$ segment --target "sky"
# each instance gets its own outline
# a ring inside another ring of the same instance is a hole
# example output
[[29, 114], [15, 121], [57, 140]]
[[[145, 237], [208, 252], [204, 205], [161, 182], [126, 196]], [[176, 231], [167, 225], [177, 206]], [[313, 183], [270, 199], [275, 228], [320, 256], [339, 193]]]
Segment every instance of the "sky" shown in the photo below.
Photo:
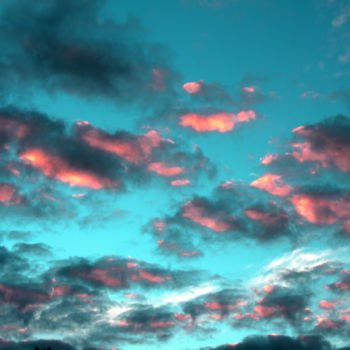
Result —
[[157, 350], [350, 350], [350, 2], [346, 0], [38, 0], [2, 0], [0, 10], [0, 350], [50, 349], [55, 350]]

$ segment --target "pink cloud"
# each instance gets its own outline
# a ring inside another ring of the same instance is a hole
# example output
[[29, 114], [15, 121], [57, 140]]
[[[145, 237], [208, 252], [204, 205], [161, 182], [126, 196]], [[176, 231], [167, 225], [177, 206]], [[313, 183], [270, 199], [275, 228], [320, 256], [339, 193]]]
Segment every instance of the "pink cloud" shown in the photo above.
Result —
[[272, 285], [265, 285], [263, 288], [266, 293], [270, 293], [274, 291], [275, 287]]
[[188, 179], [177, 179], [179, 180], [175, 180], [171, 181], [171, 186], [186, 186], [190, 184], [190, 180]]
[[342, 325], [342, 323], [340, 322], [334, 321], [328, 318], [319, 318], [317, 323], [315, 326], [319, 328], [326, 329], [336, 329], [341, 327]]
[[234, 185], [235, 187], [235, 183], [232, 179], [231, 181], [227, 181], [221, 184], [221, 187], [225, 189], [228, 189], [233, 187]]
[[195, 94], [199, 92], [200, 92], [202, 85], [203, 81], [201, 80], [197, 82], [190, 82], [186, 83], [181, 87], [189, 94]]
[[262, 190], [264, 190], [276, 196], [286, 196], [290, 194], [290, 193], [293, 189], [291, 186], [287, 185], [283, 182], [282, 177], [279, 175], [270, 174], [268, 173], [257, 179], [250, 184], [250, 186], [258, 188]]
[[195, 251], [180, 251], [179, 254], [184, 257], [193, 257], [201, 254], [201, 252], [197, 250]]
[[129, 298], [133, 298], [134, 299], [139, 297], [139, 294], [135, 293], [125, 293], [124, 295]]
[[337, 282], [333, 284], [335, 285], [334, 286], [339, 289], [342, 290], [350, 290], [350, 282]]
[[119, 287], [123, 286], [123, 282], [119, 277], [111, 276], [110, 275], [110, 271], [108, 270], [103, 269], [99, 268], [95, 268], [88, 271], [77, 271], [79, 270], [74, 271], [74, 274], [79, 277], [85, 280], [94, 281], [99, 282], [106, 286], [111, 287]]
[[252, 220], [259, 221], [264, 225], [266, 226], [270, 226], [274, 225], [280, 221], [288, 218], [289, 217], [285, 214], [281, 213], [282, 214], [275, 214], [255, 209], [247, 209], [243, 212]]
[[162, 140], [162, 138], [157, 131], [151, 130], [144, 135], [134, 138], [123, 138], [120, 136], [110, 135], [99, 130], [88, 127], [88, 129], [81, 132], [81, 138], [88, 144], [93, 147], [115, 154], [128, 161], [137, 164], [146, 160], [151, 153], [153, 149], [159, 146]]
[[350, 202], [342, 198], [335, 200], [330, 199], [310, 194], [298, 194], [293, 196], [290, 200], [294, 206], [295, 209], [298, 213], [300, 215], [310, 222], [317, 224], [333, 224], [337, 222], [342, 218], [346, 218], [350, 217]]
[[214, 319], [218, 320], [226, 318], [226, 317], [225, 315], [217, 314], [212, 314], [214, 315], [209, 315], [209, 317]]
[[268, 317], [272, 315], [276, 312], [276, 309], [271, 307], [261, 306], [263, 305], [257, 305], [254, 309], [255, 312], [262, 317]]
[[299, 149], [291, 153], [292, 156], [300, 162], [317, 162], [320, 166], [325, 168], [330, 167], [333, 165], [343, 172], [350, 172], [350, 148], [348, 144], [341, 141], [339, 138], [332, 136], [323, 130], [316, 130], [301, 126], [293, 130], [293, 132], [304, 137], [308, 141], [301, 143], [294, 143], [293, 147]]
[[243, 87], [243, 89], [245, 92], [252, 93], [255, 91], [255, 87], [251, 86], [246, 86], [248, 87]]
[[21, 155], [20, 153], [20, 158], [24, 163], [32, 166], [40, 170], [45, 176], [57, 179], [62, 182], [67, 183], [71, 186], [88, 187], [92, 189], [99, 189], [112, 187], [116, 187], [118, 185], [108, 178], [100, 176], [84, 170], [74, 168], [63, 159], [39, 148], [26, 149]]
[[164, 221], [155, 221], [153, 222], [153, 226], [157, 231], [158, 233], [162, 233], [167, 226], [167, 223]]
[[52, 288], [52, 295], [58, 296], [62, 296], [67, 295], [71, 292], [71, 287], [67, 285], [57, 285]]
[[0, 202], [5, 205], [15, 204], [13, 201], [15, 193], [16, 193], [16, 188], [8, 184], [3, 183], [1, 184], [0, 185]]
[[245, 306], [247, 304], [244, 302], [238, 302], [234, 304], [225, 304], [218, 302], [206, 302], [204, 303], [207, 308], [211, 310], [232, 310], [236, 309], [241, 306]]
[[190, 319], [191, 319], [191, 315], [189, 314], [176, 313], [174, 316], [177, 320], [184, 322]]
[[261, 160], [261, 164], [266, 165], [270, 164], [276, 160], [278, 159], [279, 155], [267, 154], [269, 155], [267, 155], [263, 158]]
[[232, 221], [233, 217], [227, 217], [230, 221], [225, 220], [221, 220], [209, 215], [205, 215], [205, 208], [200, 206], [195, 205], [191, 200], [184, 205], [182, 216], [189, 219], [216, 232], [223, 232], [228, 231], [236, 227]]
[[319, 302], [319, 306], [322, 308], [327, 309], [331, 309], [335, 308], [338, 303], [336, 302], [330, 302], [326, 300], [322, 300]]
[[348, 322], [350, 322], [350, 315], [340, 315], [339, 318], [341, 320]]
[[170, 327], [175, 325], [175, 322], [173, 321], [154, 321], [150, 323], [150, 326], [153, 328], [165, 328]]
[[154, 172], [161, 176], [167, 177], [174, 176], [178, 175], [184, 172], [184, 167], [177, 166], [173, 167], [168, 166], [166, 163], [162, 162], [153, 162], [148, 165], [148, 169], [150, 172]]
[[172, 277], [170, 276], [162, 276], [156, 275], [149, 271], [142, 269], [140, 269], [137, 271], [138, 275], [136, 275], [134, 274], [129, 277], [133, 280], [139, 280], [143, 279], [153, 283], [161, 283], [172, 279]]
[[237, 114], [232, 113], [228, 112], [222, 112], [206, 115], [195, 113], [189, 113], [181, 116], [179, 124], [184, 127], [189, 127], [193, 129], [198, 132], [217, 131], [223, 133], [233, 130], [236, 123], [248, 122], [251, 120], [255, 120], [256, 114], [252, 109], [247, 111], [242, 111]]

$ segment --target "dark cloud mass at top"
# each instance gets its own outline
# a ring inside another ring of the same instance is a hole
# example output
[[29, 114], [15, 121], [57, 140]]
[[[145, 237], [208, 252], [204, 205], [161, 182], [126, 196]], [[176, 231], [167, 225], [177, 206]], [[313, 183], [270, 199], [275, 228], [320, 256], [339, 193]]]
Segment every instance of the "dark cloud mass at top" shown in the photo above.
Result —
[[[0, 56], [1, 84], [5, 90], [8, 84], [31, 86], [35, 85], [48, 91], [61, 91], [86, 97], [104, 97], [118, 101], [131, 102], [150, 99], [158, 88], [165, 88], [167, 81], [175, 76], [167, 65], [165, 50], [158, 45], [147, 44], [143, 39], [142, 28], [137, 20], [132, 18], [122, 23], [104, 19], [99, 15], [105, 1], [87, 0], [70, 1], [42, 0], [31, 2], [17, 1], [5, 1], [0, 16], [0, 24], [2, 51]], [[158, 83], [165, 86], [154, 86], [155, 69], [167, 73], [158, 77]]]

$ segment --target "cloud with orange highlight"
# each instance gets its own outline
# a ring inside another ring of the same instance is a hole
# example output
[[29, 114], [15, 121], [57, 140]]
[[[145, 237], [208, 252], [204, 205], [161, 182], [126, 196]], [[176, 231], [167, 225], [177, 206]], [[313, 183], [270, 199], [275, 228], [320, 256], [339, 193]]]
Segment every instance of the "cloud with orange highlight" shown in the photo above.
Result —
[[97, 190], [104, 188], [110, 188], [117, 187], [117, 183], [106, 177], [103, 177], [86, 170], [80, 169], [71, 165], [65, 160], [51, 153], [38, 148], [31, 148], [22, 152], [19, 157], [26, 164], [38, 169], [40, 171], [46, 176], [51, 178], [55, 178], [62, 182], [67, 183], [71, 186], [86, 187]]
[[[112, 258], [105, 258], [94, 261], [78, 260], [74, 262], [66, 262], [66, 264], [55, 271], [55, 278], [66, 285], [75, 285], [88, 286], [96, 289], [105, 288], [113, 290], [118, 290], [127, 288], [131, 285], [137, 285], [145, 288], [172, 287], [180, 287], [189, 283], [194, 283], [196, 279], [200, 279], [200, 274], [195, 271], [190, 272], [179, 270], [171, 270], [132, 259]], [[192, 277], [192, 282], [189, 281]]]
[[302, 318], [306, 313], [305, 309], [309, 302], [310, 296], [308, 291], [293, 290], [292, 288], [280, 287], [275, 287], [272, 291], [268, 292], [263, 298], [259, 300], [257, 305], [255, 306], [254, 311], [264, 318], [273, 317], [281, 317], [286, 319], [292, 323], [296, 322]]
[[175, 180], [172, 180], [170, 184], [175, 187], [184, 186], [190, 185], [190, 180], [188, 179], [179, 179]]
[[163, 162], [153, 162], [148, 165], [148, 171], [157, 173], [158, 175], [166, 177], [170, 177], [182, 174], [185, 170], [184, 167], [178, 166], [171, 166]]
[[190, 95], [193, 101], [204, 103], [219, 104], [223, 104], [231, 107], [236, 103], [235, 98], [229, 90], [228, 88], [219, 83], [215, 82], [207, 82], [202, 79], [201, 80], [188, 82], [183, 84], [182, 88], [186, 93]]
[[341, 293], [348, 293], [346, 292], [350, 291], [350, 273], [345, 273], [343, 274], [342, 275], [340, 281], [335, 282], [327, 286], [327, 289], [333, 290], [333, 291]]
[[91, 146], [115, 154], [129, 162], [137, 164], [146, 160], [151, 154], [153, 149], [159, 147], [162, 140], [162, 138], [157, 131], [151, 130], [144, 135], [136, 137], [122, 132], [111, 135], [97, 129], [92, 128], [90, 125], [86, 126], [84, 124], [83, 128], [78, 128], [78, 132], [83, 141], [84, 141]]
[[346, 195], [338, 193], [315, 193], [311, 192], [309, 193], [300, 193], [293, 195], [290, 199], [297, 213], [309, 222], [313, 224], [324, 224], [328, 225], [336, 223], [344, 219], [350, 219], [350, 201]]
[[350, 172], [350, 141], [348, 136], [350, 131], [350, 122], [349, 118], [339, 115], [336, 117], [330, 118], [320, 123], [312, 125], [298, 127], [293, 130], [293, 132], [297, 137], [302, 138], [304, 142], [296, 142], [291, 145], [296, 149], [291, 154], [298, 162], [302, 163], [306, 162], [315, 163], [319, 166], [325, 168], [333, 167], [343, 172]]
[[293, 190], [292, 186], [285, 184], [280, 175], [270, 174], [269, 175], [268, 173], [250, 183], [250, 186], [255, 187], [268, 192], [275, 196], [288, 196], [291, 192]]
[[227, 132], [232, 131], [237, 123], [242, 123], [251, 121], [256, 119], [256, 114], [252, 109], [247, 111], [242, 111], [237, 114], [232, 113], [228, 112], [220, 112], [207, 115], [195, 113], [188, 113], [181, 116], [179, 124], [183, 127], [191, 128], [198, 132], [206, 132], [217, 131], [223, 133]]
[[[171, 215], [155, 219], [145, 226], [145, 231], [151, 234], [157, 244], [157, 250], [165, 254], [187, 256], [182, 252], [199, 251], [204, 254], [201, 242], [210, 240], [215, 244], [234, 242], [243, 239], [253, 240], [264, 242], [288, 239], [295, 241], [296, 237], [294, 220], [296, 216], [293, 212], [289, 213], [285, 208], [283, 203], [278, 204], [272, 201], [268, 201], [255, 187], [244, 184], [237, 184], [233, 186], [218, 186], [211, 195], [204, 197], [194, 196], [185, 202], [179, 203], [177, 211]], [[218, 233], [215, 235], [209, 234], [203, 235], [203, 232]], [[191, 231], [191, 236], [185, 233]]]
[[4, 183], [0, 183], [0, 203], [3, 205], [18, 205], [22, 203], [22, 197], [16, 194], [17, 191], [15, 187], [9, 184]]
[[218, 232], [224, 232], [236, 229], [238, 228], [237, 222], [233, 216], [231, 216], [224, 212], [217, 212], [210, 210], [210, 203], [202, 199], [199, 198], [186, 203], [183, 208], [182, 216], [189, 219], [194, 222], [200, 225], [208, 228], [213, 231]]
[[269, 203], [266, 205], [257, 205], [249, 207], [244, 210], [244, 214], [251, 220], [251, 223], [260, 228], [255, 229], [261, 231], [261, 239], [271, 239], [274, 237], [286, 235], [287, 236], [291, 234], [290, 225], [291, 225], [291, 221], [286, 211], [282, 208], [273, 203]]
[[[22, 110], [8, 107], [0, 111], [0, 115], [3, 120], [3, 130], [0, 126], [0, 141], [6, 146], [4, 159], [7, 163], [6, 168], [9, 174], [16, 176], [15, 183], [25, 177], [29, 180], [28, 174], [38, 171], [49, 179], [54, 179], [73, 187], [82, 187], [93, 190], [100, 190], [104, 189], [124, 191], [130, 183], [137, 183], [145, 186], [153, 178], [161, 177], [170, 178], [170, 181], [163, 181], [164, 185], [170, 183], [171, 186], [185, 186], [196, 183], [202, 176], [210, 178], [215, 174], [215, 166], [202, 152], [199, 147], [189, 152], [185, 143], [177, 143], [171, 139], [162, 137], [159, 132], [151, 128], [144, 134], [136, 134], [119, 130], [113, 134], [98, 129], [88, 122], [77, 122], [71, 130], [59, 118], [53, 119], [46, 115], [33, 111]], [[186, 173], [186, 179], [173, 178]], [[56, 198], [43, 192], [42, 196], [46, 198]], [[16, 196], [18, 203], [21, 197]], [[42, 177], [39, 181], [45, 181]], [[28, 185], [34, 185], [34, 181]]]
[[182, 309], [184, 315], [190, 315], [192, 324], [198, 326], [203, 318], [209, 317], [218, 320], [224, 320], [231, 315], [245, 307], [247, 304], [244, 300], [245, 296], [241, 290], [233, 288], [224, 288], [219, 291], [207, 294], [198, 297], [183, 304]]
[[190, 82], [183, 84], [182, 88], [189, 94], [195, 94], [200, 92], [202, 85], [203, 81], [199, 80], [201, 81], [195, 82]]

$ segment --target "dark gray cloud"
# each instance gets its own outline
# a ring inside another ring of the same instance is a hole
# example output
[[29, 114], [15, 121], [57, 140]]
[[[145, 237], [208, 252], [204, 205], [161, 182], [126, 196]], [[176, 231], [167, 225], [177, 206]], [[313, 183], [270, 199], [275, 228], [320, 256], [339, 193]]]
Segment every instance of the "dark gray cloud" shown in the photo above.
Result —
[[[275, 336], [269, 335], [271, 336], [250, 336], [246, 338], [241, 342], [235, 345], [224, 345], [214, 348], [205, 348], [208, 350], [228, 350], [233, 348], [239, 350], [281, 350], [279, 349], [288, 350], [336, 350], [327, 340], [322, 337], [318, 336], [301, 336], [297, 338], [292, 338], [288, 336], [279, 335]], [[337, 350], [345, 350], [349, 348], [345, 348], [339, 349]]]
[[294, 324], [296, 320], [299, 323], [303, 316], [304, 316], [308, 313], [305, 310], [309, 304], [310, 299], [311, 295], [309, 291], [305, 290], [298, 290], [291, 288], [276, 287], [274, 290], [267, 294], [264, 298], [260, 300], [257, 306], [261, 312], [261, 317], [282, 317], [288, 320]]
[[[87, 219], [76, 217], [79, 205], [84, 205], [89, 212], [97, 206], [97, 196], [104, 196], [104, 202], [113, 195], [127, 191], [136, 186], [146, 186], [151, 183], [156, 186], [171, 186], [174, 180], [186, 181], [193, 186], [204, 177], [211, 179], [215, 176], [215, 166], [202, 152], [198, 147], [192, 151], [188, 151], [188, 143], [172, 141], [152, 128], [139, 134], [118, 130], [113, 134], [96, 128], [83, 122], [79, 122], [71, 126], [64, 123], [60, 120], [35, 111], [24, 110], [13, 107], [7, 107], [0, 110], [0, 142], [3, 146], [0, 167], [0, 211], [4, 212], [4, 219], [13, 225], [16, 220], [23, 221], [23, 217], [33, 220], [75, 216], [77, 222], [84, 226], [90, 224]], [[97, 221], [115, 215], [107, 209], [92, 217]], [[68, 192], [79, 190], [84, 191], [84, 198], [73, 198]]]
[[45, 244], [41, 243], [16, 243], [14, 247], [15, 249], [15, 253], [19, 255], [32, 255], [41, 256], [52, 255], [50, 247]]
[[27, 341], [29, 340], [19, 342], [11, 341], [0, 339], [0, 348], [3, 350], [34, 350], [38, 348], [39, 350], [51, 348], [53, 350], [75, 350], [75, 347], [67, 343], [60, 340], [43, 340], [41, 339], [37, 340], [33, 340]]
[[[296, 177], [307, 174], [303, 165], [308, 165], [307, 169], [310, 175], [314, 175], [319, 173], [319, 169], [336, 170], [346, 173], [350, 172], [349, 158], [350, 146], [350, 140], [349, 136], [350, 128], [350, 119], [343, 115], [338, 115], [326, 119], [317, 123], [299, 127], [293, 130], [293, 138], [290, 142], [284, 154], [278, 154], [270, 161], [266, 163], [268, 167], [274, 166], [273, 169], [278, 170], [283, 173], [286, 173], [285, 168], [292, 166], [294, 164], [295, 169], [291, 169], [290, 173]], [[310, 174], [310, 170], [314, 171]]]
[[186, 201], [178, 204], [178, 208], [175, 214], [156, 218], [145, 227], [146, 232], [152, 234], [158, 244], [160, 253], [175, 255], [179, 257], [194, 257], [202, 255], [202, 242], [218, 243], [250, 239], [263, 243], [272, 242], [279, 239], [289, 238], [293, 241], [297, 238], [291, 218], [294, 214], [286, 211], [281, 203], [273, 201], [269, 195], [249, 186], [237, 184], [233, 185], [223, 184], [214, 190], [211, 195], [204, 197], [194, 196]]
[[[175, 317], [175, 305], [154, 306], [138, 293], [140, 289], [145, 292], [150, 289], [154, 290], [175, 291], [198, 284], [206, 278], [202, 272], [193, 270], [176, 270], [128, 258], [106, 257], [96, 260], [77, 258], [66, 260], [43, 260], [41, 244], [27, 245], [23, 243], [17, 243], [12, 251], [0, 246], [0, 301], [2, 305], [0, 313], [0, 328], [5, 339], [23, 339], [39, 332], [51, 332], [58, 331], [67, 336], [82, 327], [86, 330], [85, 335], [76, 337], [74, 344], [99, 345], [108, 343], [108, 337], [112, 340], [126, 342], [146, 342], [142, 336], [145, 332], [159, 340], [167, 340], [181, 324]], [[123, 312], [113, 317], [113, 308], [125, 307]]]
[[106, 97], [115, 101], [140, 102], [156, 98], [165, 91], [173, 90], [171, 86], [177, 76], [168, 65], [170, 56], [161, 45], [149, 44], [144, 39], [143, 30], [137, 19], [131, 18], [121, 24], [109, 19], [103, 19], [101, 13], [105, 1], [94, 1], [81, 0], [73, 2], [66, 0], [60, 1], [54, 0], [46, 1], [40, 0], [35, 2], [7, 1], [2, 4], [0, 21], [1, 41], [3, 50], [0, 57], [1, 85], [5, 86], [11, 81], [19, 85], [37, 86], [49, 91], [61, 91], [86, 97]]
[[178, 288], [196, 283], [202, 278], [199, 271], [172, 270], [164, 268], [133, 259], [126, 259], [115, 257], [110, 257], [94, 261], [90, 261], [86, 259], [79, 259], [67, 261], [62, 261], [56, 264], [53, 270], [48, 271], [48, 275], [56, 278], [59, 284], [65, 284], [92, 288], [92, 290], [97, 290], [106, 288], [118, 290], [127, 288], [131, 285], [137, 285], [146, 288]]

